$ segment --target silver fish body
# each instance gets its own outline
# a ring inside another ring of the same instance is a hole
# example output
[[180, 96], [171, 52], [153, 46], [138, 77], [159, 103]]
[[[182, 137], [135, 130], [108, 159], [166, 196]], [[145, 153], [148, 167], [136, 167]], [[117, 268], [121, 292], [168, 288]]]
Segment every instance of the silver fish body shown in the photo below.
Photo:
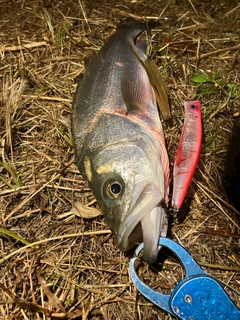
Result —
[[147, 41], [137, 38], [145, 29], [145, 25], [127, 24], [118, 27], [116, 31], [107, 41], [98, 53], [94, 60], [86, 69], [84, 77], [80, 80], [74, 97], [72, 117], [72, 130], [76, 161], [80, 171], [87, 181], [101, 208], [107, 223], [113, 232], [121, 250], [126, 251], [132, 248], [139, 242], [144, 241], [144, 259], [150, 263], [156, 261], [158, 250], [158, 236], [165, 236], [167, 231], [167, 219], [162, 204], [168, 201], [169, 165], [162, 127], [159, 116], [154, 91], [144, 67], [146, 59]]

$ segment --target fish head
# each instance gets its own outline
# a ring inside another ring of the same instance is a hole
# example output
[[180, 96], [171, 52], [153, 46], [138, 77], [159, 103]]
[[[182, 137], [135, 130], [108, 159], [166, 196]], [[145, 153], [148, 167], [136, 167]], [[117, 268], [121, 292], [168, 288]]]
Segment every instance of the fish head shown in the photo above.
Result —
[[109, 145], [93, 156], [90, 157], [86, 154], [83, 162], [84, 166], [84, 171], [90, 186], [101, 208], [108, 225], [113, 232], [121, 251], [127, 251], [133, 248], [140, 242], [144, 241], [144, 248], [143, 257], [148, 263], [152, 263], [156, 260], [159, 248], [158, 243], [159, 236], [166, 236], [167, 228], [167, 220], [165, 212], [162, 205], [164, 200], [165, 187], [164, 174], [158, 153], [153, 145], [146, 151], [135, 143], [127, 143], [121, 144]]

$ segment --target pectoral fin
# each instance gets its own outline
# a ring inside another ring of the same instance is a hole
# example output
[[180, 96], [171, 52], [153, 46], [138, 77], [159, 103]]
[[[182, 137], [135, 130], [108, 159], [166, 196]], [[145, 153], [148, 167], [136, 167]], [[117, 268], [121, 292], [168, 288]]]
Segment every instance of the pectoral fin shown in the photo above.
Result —
[[158, 106], [162, 115], [165, 121], [171, 119], [171, 112], [168, 99], [168, 92], [166, 84], [164, 79], [162, 75], [154, 61], [149, 59], [146, 59], [140, 55], [141, 51], [140, 45], [141, 46], [147, 42], [141, 41], [140, 41], [137, 46], [140, 49], [137, 53], [134, 47], [132, 47], [132, 50], [136, 57], [139, 61], [146, 71], [150, 82], [154, 90]]
[[146, 107], [147, 104], [150, 98], [148, 95], [144, 81], [140, 76], [137, 76], [133, 77], [132, 73], [126, 72], [122, 80], [121, 86], [123, 98], [124, 101], [127, 109], [127, 113], [129, 114], [138, 113], [142, 113]]

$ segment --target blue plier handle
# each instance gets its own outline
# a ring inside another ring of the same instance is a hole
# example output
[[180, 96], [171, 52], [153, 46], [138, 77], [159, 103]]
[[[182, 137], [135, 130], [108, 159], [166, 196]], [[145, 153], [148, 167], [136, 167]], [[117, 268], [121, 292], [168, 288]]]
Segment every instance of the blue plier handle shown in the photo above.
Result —
[[172, 315], [184, 320], [240, 320], [240, 311], [227, 294], [219, 282], [209, 275], [205, 273], [187, 251], [182, 246], [167, 238], [159, 238], [159, 245], [169, 248], [180, 260], [185, 269], [186, 275], [184, 279], [179, 282], [170, 295], [165, 295], [150, 288], [139, 279], [135, 269], [135, 262], [138, 258], [140, 252], [143, 248], [143, 244], [140, 244], [135, 251], [137, 257], [130, 260], [130, 275], [134, 285], [142, 294], [152, 302]]

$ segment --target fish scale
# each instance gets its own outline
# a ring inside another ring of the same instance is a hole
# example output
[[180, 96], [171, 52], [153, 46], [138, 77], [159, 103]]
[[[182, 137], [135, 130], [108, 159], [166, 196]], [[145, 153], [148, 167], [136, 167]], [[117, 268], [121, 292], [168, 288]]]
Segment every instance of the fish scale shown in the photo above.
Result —
[[72, 131], [76, 161], [80, 171], [87, 181], [102, 210], [107, 223], [113, 232], [121, 250], [125, 251], [134, 247], [136, 243], [143, 240], [145, 244], [144, 259], [150, 263], [156, 261], [158, 249], [158, 237], [167, 233], [167, 219], [162, 204], [168, 197], [169, 162], [165, 144], [163, 131], [158, 111], [155, 94], [144, 66], [147, 57], [146, 53], [147, 43], [145, 38], [136, 40], [139, 34], [146, 30], [146, 25], [139, 23], [121, 25], [104, 45], [91, 63], [87, 66], [84, 76], [79, 82], [73, 101], [72, 126]]
[[[154, 62], [148, 59], [146, 54], [147, 46], [146, 39], [137, 37], [146, 29], [144, 24], [135, 23], [131, 24], [127, 23], [118, 27], [116, 31], [107, 41], [86, 69], [85, 74], [80, 80], [73, 100], [72, 125], [72, 132], [76, 162], [81, 173], [88, 182], [91, 189], [101, 208], [107, 223], [113, 232], [121, 250], [126, 251], [134, 247], [140, 242], [144, 242], [143, 258], [149, 263], [153, 263], [157, 257], [159, 249], [158, 236], [166, 236], [167, 230], [167, 218], [164, 208], [164, 202], [168, 205], [169, 181], [169, 163], [162, 126], [159, 115], [157, 100], [164, 119], [170, 119], [170, 110], [167, 98], [166, 86]], [[175, 210], [180, 208], [196, 166], [199, 157], [188, 156], [195, 151], [193, 143], [196, 141], [200, 149], [199, 136], [196, 132], [191, 139], [191, 133], [184, 134], [190, 128], [194, 134], [195, 112], [188, 113], [175, 161], [173, 203]], [[191, 160], [186, 162], [184, 173], [180, 171], [179, 161], [183, 160], [186, 155]], [[193, 101], [187, 105], [195, 106]], [[199, 148], [196, 154], [201, 153]]]

